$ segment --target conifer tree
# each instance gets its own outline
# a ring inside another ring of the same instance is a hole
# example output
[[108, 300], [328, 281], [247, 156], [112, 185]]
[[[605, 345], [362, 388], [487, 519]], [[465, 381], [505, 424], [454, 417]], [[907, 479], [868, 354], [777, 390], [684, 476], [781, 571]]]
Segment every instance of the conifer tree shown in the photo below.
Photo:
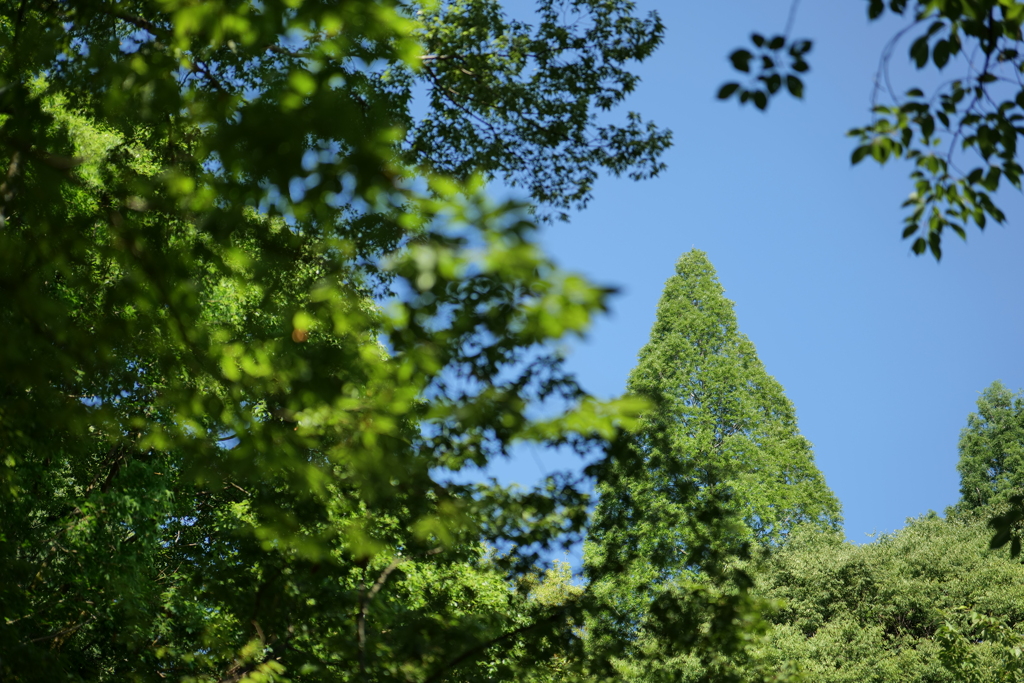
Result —
[[968, 415], [967, 425], [961, 432], [959, 443], [959, 460], [957, 468], [961, 476], [961, 501], [957, 507], [961, 510], [973, 509], [996, 503], [1006, 503], [1010, 496], [1024, 494], [1024, 394], [1014, 394], [997, 380], [982, 392], [977, 401], [978, 412]]
[[[628, 393], [646, 399], [651, 406], [599, 476], [600, 497], [589, 538], [586, 557], [595, 597], [607, 606], [608, 620], [590, 626], [595, 643], [617, 639], [639, 642], [650, 639], [662, 620], [676, 618], [675, 629], [685, 628], [677, 617], [682, 614], [698, 615], [692, 600], [703, 600], [707, 609], [718, 607], [718, 618], [705, 611], [705, 622], [741, 613], [743, 600], [751, 601], [748, 578], [731, 561], [743, 557], [751, 546], [774, 547], [798, 524], [805, 523], [827, 530], [841, 527], [840, 506], [815, 465], [809, 442], [798, 432], [794, 409], [777, 381], [766, 372], [752, 343], [738, 330], [734, 312], [705, 253], [695, 250], [683, 255], [666, 285], [651, 336], [628, 380]], [[697, 584], [722, 588], [717, 597], [691, 590]], [[717, 650], [727, 655], [731, 646], [724, 642]]]

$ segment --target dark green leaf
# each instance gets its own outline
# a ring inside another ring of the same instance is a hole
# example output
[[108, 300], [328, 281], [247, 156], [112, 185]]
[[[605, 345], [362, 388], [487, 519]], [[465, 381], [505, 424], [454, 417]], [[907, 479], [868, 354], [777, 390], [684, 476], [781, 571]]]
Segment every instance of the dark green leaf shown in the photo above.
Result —
[[803, 84], [800, 78], [791, 74], [786, 76], [786, 84], [787, 88], [792, 95], [797, 98], [803, 98]]
[[738, 71], [749, 72], [750, 68], [749, 63], [753, 56], [750, 52], [744, 49], [740, 49], [733, 52], [729, 57], [733, 65]]
[[717, 99], [727, 99], [737, 91], [740, 87], [739, 83], [732, 82], [734, 83], [727, 83], [721, 87], [717, 94]]
[[926, 37], [920, 37], [912, 45], [910, 49], [910, 55], [918, 68], [923, 68], [928, 60], [929, 49], [928, 38]]
[[811, 51], [813, 43], [809, 40], [798, 40], [791, 44], [789, 52], [792, 57], [799, 57]]
[[993, 192], [997, 190], [1001, 176], [1001, 170], [996, 167], [991, 167], [981, 184], [988, 190]]
[[933, 117], [929, 115], [921, 117], [918, 121], [923, 136], [927, 139], [931, 137], [934, 131], [935, 126]]
[[928, 237], [928, 247], [936, 261], [940, 261], [942, 256], [941, 245], [941, 236], [939, 230], [931, 231]]

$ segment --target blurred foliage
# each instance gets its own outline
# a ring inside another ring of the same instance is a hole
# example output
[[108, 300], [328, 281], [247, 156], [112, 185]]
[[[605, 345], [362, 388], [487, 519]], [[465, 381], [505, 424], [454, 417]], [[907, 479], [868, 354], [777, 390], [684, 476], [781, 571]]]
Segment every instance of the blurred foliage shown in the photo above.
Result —
[[[507, 577], [529, 571], [542, 551], [577, 540], [587, 515], [587, 488], [577, 475], [555, 474], [531, 490], [457, 482], [454, 472], [508, 456], [518, 441], [594, 453], [632, 422], [638, 403], [589, 398], [563, 369], [551, 342], [584, 331], [610, 293], [554, 266], [538, 247], [529, 206], [489, 201], [481, 188], [489, 176], [522, 185], [554, 211], [585, 203], [597, 168], [650, 176], [669, 137], [631, 114], [620, 128], [603, 122], [636, 82], [622, 65], [648, 55], [661, 39], [657, 17], [636, 18], [630, 2], [542, 0], [537, 27], [505, 20], [493, 2], [89, 0], [0, 3], [0, 325], [0, 678], [6, 681], [517, 680], [550, 665], [555, 648], [574, 638], [564, 603], [514, 592]], [[483, 547], [515, 548], [496, 556]]]
[[841, 525], [840, 505], [815, 465], [810, 445], [799, 433], [794, 410], [778, 382], [765, 371], [751, 342], [738, 330], [734, 310], [705, 254], [695, 250], [680, 257], [674, 275], [667, 281], [650, 338], [627, 382], [630, 395], [644, 399], [652, 406], [620, 441], [598, 476], [600, 498], [586, 545], [586, 563], [593, 598], [603, 606], [588, 625], [589, 647], [605, 655], [628, 680], [739, 680], [737, 670], [764, 623], [759, 613], [772, 607], [752, 594], [747, 566], [753, 556], [780, 545], [798, 525], [836, 531]]
[[[871, 104], [873, 116], [870, 124], [847, 133], [858, 141], [851, 158], [854, 164], [869, 158], [881, 164], [898, 157], [911, 162], [913, 190], [903, 205], [908, 211], [903, 232], [915, 254], [931, 253], [937, 261], [942, 255], [942, 236], [947, 230], [965, 240], [970, 223], [983, 230], [990, 222], [1004, 223], [1005, 215], [992, 198], [1002, 183], [1020, 190], [1023, 170], [1017, 156], [1018, 137], [1024, 133], [1024, 37], [1024, 1], [1005, 0], [865, 0], [868, 17], [875, 21], [888, 13], [909, 20], [884, 48]], [[783, 86], [796, 98], [803, 97], [803, 74], [810, 69], [805, 57], [811, 51], [812, 41], [790, 37], [798, 2], [792, 2], [785, 32], [774, 37], [752, 34], [752, 49], [737, 49], [729, 57], [737, 71], [750, 74], [746, 83], [726, 83], [719, 92], [720, 99], [736, 97], [763, 110]], [[900, 48], [906, 48], [911, 62], [920, 70], [933, 68], [942, 75], [929, 93], [923, 85], [898, 93], [890, 78], [890, 63]]]

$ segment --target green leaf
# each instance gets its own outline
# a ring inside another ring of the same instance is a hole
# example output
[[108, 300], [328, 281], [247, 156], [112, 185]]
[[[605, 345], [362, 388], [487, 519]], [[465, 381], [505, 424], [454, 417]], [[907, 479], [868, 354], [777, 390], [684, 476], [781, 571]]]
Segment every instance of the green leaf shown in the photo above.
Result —
[[881, 137], [877, 137], [870, 143], [870, 152], [872, 157], [881, 164], [884, 164], [888, 159], [892, 151], [892, 143], [889, 138]]
[[789, 52], [792, 57], [799, 57], [811, 51], [813, 44], [811, 40], [797, 40], [791, 44]]
[[803, 84], [800, 78], [791, 74], [786, 76], [786, 85], [789, 92], [798, 99], [803, 97]]
[[950, 45], [948, 41], [944, 40], [939, 40], [936, 44], [933, 51], [933, 60], [936, 66], [941, 70], [947, 63], [950, 56]]
[[744, 49], [739, 49], [732, 53], [729, 58], [736, 69], [743, 72], [749, 72], [750, 68], [749, 63], [753, 56], [750, 52]]
[[922, 134], [926, 140], [931, 137], [934, 132], [935, 125], [933, 116], [927, 115], [926, 116], [922, 116], [917, 120]]
[[766, 109], [768, 103], [768, 99], [767, 94], [763, 91], [755, 91], [752, 96], [754, 103], [757, 108], [762, 110]]
[[741, 84], [733, 82], [725, 84], [721, 87], [717, 94], [717, 98], [723, 100], [728, 98], [734, 94], [739, 88]]
[[997, 190], [1001, 176], [1001, 170], [996, 167], [991, 167], [981, 184], [988, 190], [993, 192]]
[[925, 36], [917, 39], [912, 45], [910, 49], [910, 56], [916, 64], [917, 68], [923, 68], [928, 61], [929, 47], [928, 38]]

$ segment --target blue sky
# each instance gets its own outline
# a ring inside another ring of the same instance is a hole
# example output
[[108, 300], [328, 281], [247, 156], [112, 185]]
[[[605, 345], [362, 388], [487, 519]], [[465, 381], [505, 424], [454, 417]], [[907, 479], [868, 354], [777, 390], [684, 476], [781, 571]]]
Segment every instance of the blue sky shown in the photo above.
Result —
[[[997, 200], [1008, 216], [1007, 225], [970, 230], [966, 244], [952, 235], [945, 240], [943, 261], [913, 256], [902, 239], [902, 202], [911, 190], [906, 163], [849, 165], [853, 142], [844, 132], [868, 122], [872, 87], [882, 48], [903, 23], [867, 21], [865, 0], [802, 3], [792, 36], [814, 39], [803, 102], [779, 96], [766, 113], [714, 99], [718, 88], [734, 76], [726, 55], [747, 43], [750, 32], [781, 33], [790, 3], [749, 0], [692, 3], [675, 0], [637, 0], [639, 11], [657, 10], [667, 27], [665, 44], [637, 70], [644, 80], [626, 107], [675, 131], [675, 146], [667, 155], [668, 171], [651, 181], [603, 178], [589, 207], [566, 224], [546, 226], [541, 239], [559, 263], [601, 284], [620, 287], [610, 314], [597, 322], [585, 340], [575, 344], [569, 363], [587, 389], [605, 398], [620, 394], [653, 322], [662, 288], [680, 254], [694, 247], [707, 252], [736, 310], [740, 328], [753, 341], [769, 373], [779, 380], [796, 407], [802, 432], [814, 445], [818, 465], [843, 505], [848, 539], [869, 542], [868, 534], [899, 529], [907, 518], [942, 509], [958, 500], [957, 439], [981, 390], [998, 378], [1014, 391], [1024, 387], [1021, 256], [1024, 252], [1024, 202], [1016, 190], [1002, 190]], [[502, 477], [528, 484], [565, 462], [553, 455], [533, 453], [501, 468]], [[897, 49], [892, 72], [900, 91], [936, 78], [911, 69], [905, 45]]]

